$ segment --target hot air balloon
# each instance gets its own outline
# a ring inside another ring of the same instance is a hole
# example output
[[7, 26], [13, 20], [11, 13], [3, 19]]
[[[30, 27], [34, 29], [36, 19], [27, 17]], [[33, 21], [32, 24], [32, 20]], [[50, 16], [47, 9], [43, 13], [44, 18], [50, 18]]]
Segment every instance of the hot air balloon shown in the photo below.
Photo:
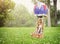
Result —
[[42, 14], [46, 15], [48, 12], [48, 10], [47, 5], [41, 2], [38, 2], [34, 7], [34, 12], [37, 16], [44, 15]]

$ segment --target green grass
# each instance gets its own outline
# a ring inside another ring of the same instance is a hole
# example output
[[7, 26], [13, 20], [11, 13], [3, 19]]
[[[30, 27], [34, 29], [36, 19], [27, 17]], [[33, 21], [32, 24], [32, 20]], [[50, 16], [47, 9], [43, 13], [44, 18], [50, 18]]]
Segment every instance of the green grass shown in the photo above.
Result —
[[44, 38], [35, 38], [31, 37], [31, 33], [36, 29], [33, 27], [3, 27], [1, 28], [0, 29], [0, 44], [60, 44], [60, 27], [46, 27], [44, 30]]

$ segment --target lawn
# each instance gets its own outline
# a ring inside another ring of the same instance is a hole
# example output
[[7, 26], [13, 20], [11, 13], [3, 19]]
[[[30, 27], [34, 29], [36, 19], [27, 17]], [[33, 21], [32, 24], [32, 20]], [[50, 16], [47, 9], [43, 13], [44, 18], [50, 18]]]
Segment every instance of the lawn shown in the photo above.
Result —
[[0, 30], [0, 44], [60, 44], [60, 27], [46, 27], [44, 30], [44, 38], [35, 38], [31, 37], [31, 33], [36, 29], [33, 27], [1, 27]]

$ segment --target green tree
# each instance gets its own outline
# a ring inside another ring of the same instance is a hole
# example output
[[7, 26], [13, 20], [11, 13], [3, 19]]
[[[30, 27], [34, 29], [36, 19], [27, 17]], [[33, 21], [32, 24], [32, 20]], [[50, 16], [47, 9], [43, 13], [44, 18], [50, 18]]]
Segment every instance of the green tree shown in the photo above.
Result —
[[27, 26], [30, 27], [31, 26], [35, 26], [36, 20], [33, 14], [30, 14], [27, 9], [24, 5], [16, 5], [15, 7], [11, 12], [13, 16], [14, 20], [11, 20], [7, 21], [5, 26], [9, 26], [14, 27], [15, 26], [16, 27], [20, 27], [25, 26], [23, 27]]
[[0, 0], [0, 27], [4, 26], [4, 23], [6, 19], [8, 16], [7, 16], [9, 12], [9, 10], [10, 12], [12, 8], [13, 10], [15, 3], [13, 1], [9, 0]]

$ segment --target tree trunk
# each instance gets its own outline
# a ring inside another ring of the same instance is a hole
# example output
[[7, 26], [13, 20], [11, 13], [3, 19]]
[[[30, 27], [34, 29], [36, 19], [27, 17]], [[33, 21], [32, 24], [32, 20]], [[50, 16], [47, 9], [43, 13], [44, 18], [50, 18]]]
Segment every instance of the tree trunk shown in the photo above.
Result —
[[57, 0], [53, 0], [54, 6], [55, 12], [54, 10], [55, 21], [54, 25], [57, 26]]
[[48, 10], [48, 27], [51, 27], [51, 22], [50, 11], [50, 0], [47, 0]]
[[50, 12], [50, 8], [49, 6], [48, 13], [48, 27], [51, 27], [51, 21]]

